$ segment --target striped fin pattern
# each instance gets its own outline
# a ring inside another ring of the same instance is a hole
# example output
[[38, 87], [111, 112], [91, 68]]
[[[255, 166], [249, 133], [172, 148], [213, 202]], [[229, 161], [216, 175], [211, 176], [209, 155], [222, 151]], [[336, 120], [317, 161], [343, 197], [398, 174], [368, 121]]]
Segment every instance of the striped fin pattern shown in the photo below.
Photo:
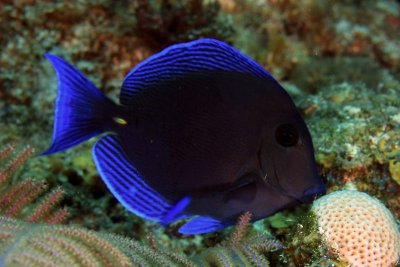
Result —
[[52, 64], [57, 76], [58, 87], [55, 108], [54, 122], [52, 144], [48, 150], [41, 155], [47, 155], [62, 151], [78, 144], [102, 132], [102, 121], [104, 120], [102, 110], [103, 106], [113, 106], [112, 102], [100, 91], [78, 70], [73, 66], [61, 58], [57, 56], [49, 54], [44, 55]]
[[160, 222], [166, 214], [173, 206], [166, 201], [159, 193], [152, 188], [142, 179], [141, 175], [128, 160], [121, 146], [119, 139], [116, 135], [108, 135], [101, 138], [93, 147], [93, 156], [97, 169], [108, 188], [123, 206], [136, 215], [149, 220]]
[[120, 98], [121, 104], [125, 105], [129, 104], [134, 95], [143, 90], [164, 80], [169, 80], [180, 75], [191, 72], [212, 71], [244, 73], [258, 77], [262, 79], [273, 79], [271, 75], [261, 66], [250, 58], [231, 46], [221, 41], [207, 38], [189, 42], [173, 45], [150, 57], [139, 64], [128, 73], [123, 82]]

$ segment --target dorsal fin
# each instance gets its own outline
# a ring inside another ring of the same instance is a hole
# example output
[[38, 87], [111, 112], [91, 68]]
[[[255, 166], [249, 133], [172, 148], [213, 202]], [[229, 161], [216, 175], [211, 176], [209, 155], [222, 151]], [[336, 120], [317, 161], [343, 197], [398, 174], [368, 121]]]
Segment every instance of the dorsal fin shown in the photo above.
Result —
[[150, 86], [175, 77], [189, 73], [205, 71], [211, 71], [245, 73], [261, 78], [268, 79], [273, 79], [271, 75], [260, 65], [233, 47], [221, 41], [207, 38], [189, 42], [173, 45], [150, 57], [145, 60], [132, 69], [126, 76], [123, 82], [120, 98], [121, 104], [128, 104], [134, 95]]

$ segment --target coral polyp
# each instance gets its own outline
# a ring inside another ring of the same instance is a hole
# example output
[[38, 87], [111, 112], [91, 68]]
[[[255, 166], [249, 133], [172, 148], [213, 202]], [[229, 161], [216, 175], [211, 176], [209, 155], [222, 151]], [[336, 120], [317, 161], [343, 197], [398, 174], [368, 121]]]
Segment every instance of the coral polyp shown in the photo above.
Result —
[[391, 213], [381, 202], [365, 193], [354, 190], [341, 190], [329, 194], [321, 198], [314, 202], [312, 209], [317, 218], [318, 230], [322, 237], [324, 245], [334, 254], [338, 255], [342, 261], [353, 267], [376, 266], [392, 266], [396, 264], [400, 257], [400, 235], [399, 228], [394, 217]]

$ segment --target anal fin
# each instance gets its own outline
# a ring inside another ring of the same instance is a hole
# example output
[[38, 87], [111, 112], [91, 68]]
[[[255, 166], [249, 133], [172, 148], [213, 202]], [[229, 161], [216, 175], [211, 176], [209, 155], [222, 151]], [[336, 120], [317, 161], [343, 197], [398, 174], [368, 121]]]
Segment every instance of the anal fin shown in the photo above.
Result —
[[118, 136], [114, 135], [108, 135], [101, 138], [93, 147], [93, 157], [97, 169], [108, 188], [121, 204], [131, 212], [143, 218], [154, 221], [160, 222], [164, 218], [166, 213], [174, 207], [167, 200], [145, 182], [139, 172], [129, 161], [122, 147]]

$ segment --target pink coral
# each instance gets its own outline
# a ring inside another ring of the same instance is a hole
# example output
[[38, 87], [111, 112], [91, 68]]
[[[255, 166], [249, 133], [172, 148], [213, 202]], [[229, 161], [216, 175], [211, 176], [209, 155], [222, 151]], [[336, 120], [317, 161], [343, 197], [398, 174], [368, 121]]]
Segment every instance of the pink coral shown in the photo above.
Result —
[[398, 227], [392, 214], [381, 202], [365, 193], [354, 190], [344, 190], [331, 193], [321, 198], [314, 202], [312, 210], [316, 214], [318, 222], [318, 231], [322, 236], [326, 246], [332, 250], [345, 262], [354, 267], [377, 266], [394, 266], [399, 259], [400, 255], [400, 235]]

